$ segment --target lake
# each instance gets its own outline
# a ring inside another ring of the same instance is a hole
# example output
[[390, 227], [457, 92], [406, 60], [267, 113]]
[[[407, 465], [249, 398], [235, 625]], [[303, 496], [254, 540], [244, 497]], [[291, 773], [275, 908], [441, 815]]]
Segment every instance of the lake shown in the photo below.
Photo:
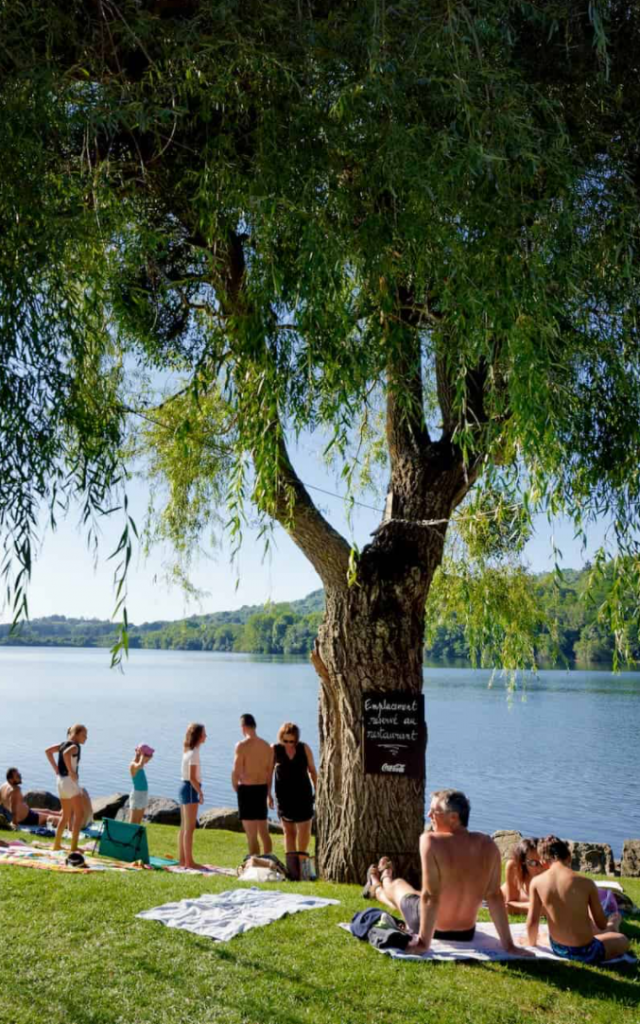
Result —
[[[128, 766], [136, 743], [147, 742], [157, 750], [148, 772], [152, 794], [176, 797], [182, 741], [188, 721], [205, 721], [209, 738], [202, 751], [205, 807], [235, 804], [230, 778], [234, 746], [240, 737], [238, 718], [243, 711], [255, 714], [260, 735], [272, 742], [282, 721], [295, 721], [318, 757], [318, 680], [307, 661], [218, 653], [132, 650], [124, 675], [109, 668], [109, 651], [92, 649], [0, 648], [0, 767], [19, 766], [27, 788], [55, 789], [54, 778], [43, 752], [46, 746], [62, 740], [69, 725], [81, 721], [90, 731], [81, 762], [81, 779], [93, 796], [129, 790]], [[499, 828], [516, 828], [528, 836], [554, 832], [565, 838], [609, 842], [618, 858], [625, 838], [640, 838], [639, 766], [640, 672], [613, 674], [606, 671], [545, 671], [510, 698], [498, 677], [489, 689], [490, 672], [465, 668], [425, 668], [425, 702], [428, 727], [427, 790], [449, 787], [464, 789], [472, 803], [471, 827], [491, 832]]]

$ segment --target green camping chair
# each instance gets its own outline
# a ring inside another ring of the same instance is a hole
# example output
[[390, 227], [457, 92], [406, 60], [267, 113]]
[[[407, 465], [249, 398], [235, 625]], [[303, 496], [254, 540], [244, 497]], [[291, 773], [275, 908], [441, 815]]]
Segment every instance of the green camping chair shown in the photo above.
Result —
[[110, 857], [128, 863], [139, 861], [145, 864], [149, 864], [149, 854], [146, 828], [142, 825], [119, 821], [114, 819], [103, 819], [103, 829], [99, 841], [98, 853], [102, 856]]

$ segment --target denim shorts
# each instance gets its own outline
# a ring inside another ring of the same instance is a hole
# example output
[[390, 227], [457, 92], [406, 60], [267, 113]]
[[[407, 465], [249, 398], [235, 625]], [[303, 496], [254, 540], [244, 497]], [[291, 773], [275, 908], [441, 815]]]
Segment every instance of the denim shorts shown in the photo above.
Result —
[[180, 787], [179, 794], [179, 801], [180, 805], [199, 804], [199, 795], [197, 791], [189, 781], [183, 780]]

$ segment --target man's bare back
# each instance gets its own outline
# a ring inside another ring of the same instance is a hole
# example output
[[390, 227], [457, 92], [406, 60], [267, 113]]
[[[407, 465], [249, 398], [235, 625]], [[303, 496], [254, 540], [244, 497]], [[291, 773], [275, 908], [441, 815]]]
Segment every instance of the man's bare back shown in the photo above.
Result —
[[235, 750], [236, 758], [234, 765], [234, 772], [236, 776], [238, 785], [269, 785], [273, 766], [273, 752], [269, 743], [257, 736], [249, 736], [238, 743]]
[[497, 849], [490, 837], [482, 833], [461, 830], [453, 833], [427, 832], [422, 835], [420, 846], [423, 876], [426, 881], [426, 887], [434, 895], [439, 895], [436, 925], [437, 930], [453, 930], [462, 931], [475, 925], [478, 911], [483, 899], [488, 895], [495, 874]]

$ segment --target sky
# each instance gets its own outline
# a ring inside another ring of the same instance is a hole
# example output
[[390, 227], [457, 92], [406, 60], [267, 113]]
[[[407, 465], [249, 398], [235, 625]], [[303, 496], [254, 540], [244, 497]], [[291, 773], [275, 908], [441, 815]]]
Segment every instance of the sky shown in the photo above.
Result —
[[[204, 593], [198, 601], [188, 601], [179, 585], [170, 586], [164, 578], [168, 552], [155, 549], [147, 559], [139, 549], [130, 568], [127, 603], [129, 619], [135, 623], [238, 608], [242, 606], [300, 599], [322, 585], [310, 564], [281, 528], [276, 527], [271, 552], [264, 558], [264, 541], [258, 538], [256, 530], [247, 529], [238, 564], [233, 568], [229, 562], [229, 545], [223, 542], [219, 550], [210, 550], [195, 565], [191, 580]], [[104, 523], [97, 566], [78, 524], [78, 512], [59, 525], [55, 533], [46, 532], [34, 567], [29, 593], [29, 615], [33, 618], [55, 614], [77, 617], [109, 619], [114, 609], [113, 565], [107, 558], [116, 546], [123, 523], [116, 517]], [[559, 521], [552, 530], [542, 516], [536, 523], [536, 531], [525, 551], [525, 560], [534, 572], [549, 570], [553, 565], [552, 538], [562, 553], [562, 565], [578, 569], [604, 538], [604, 524], [590, 532], [587, 552], [574, 540], [571, 524]], [[380, 511], [357, 507], [349, 523], [343, 501], [311, 488], [312, 496], [332, 524], [361, 548], [380, 521]], [[311, 442], [297, 448], [293, 460], [304, 483], [340, 495], [345, 489], [321, 464], [318, 454], [323, 444], [319, 440], [316, 451]], [[129, 491], [130, 512], [141, 525], [149, 497], [145, 482], [136, 480]], [[374, 497], [362, 496], [364, 504], [378, 505]], [[0, 616], [2, 622], [11, 621], [6, 609]]]

